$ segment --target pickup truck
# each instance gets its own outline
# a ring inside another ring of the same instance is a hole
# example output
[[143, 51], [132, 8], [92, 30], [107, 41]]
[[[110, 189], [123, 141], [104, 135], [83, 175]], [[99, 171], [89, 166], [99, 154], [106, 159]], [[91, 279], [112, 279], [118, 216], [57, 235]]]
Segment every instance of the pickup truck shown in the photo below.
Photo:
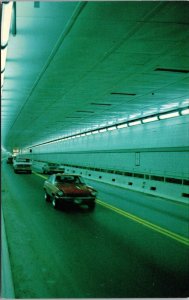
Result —
[[21, 172], [30, 173], [31, 175], [32, 171], [32, 163], [30, 159], [26, 158], [15, 158], [13, 161], [13, 168], [15, 173], [23, 173]]

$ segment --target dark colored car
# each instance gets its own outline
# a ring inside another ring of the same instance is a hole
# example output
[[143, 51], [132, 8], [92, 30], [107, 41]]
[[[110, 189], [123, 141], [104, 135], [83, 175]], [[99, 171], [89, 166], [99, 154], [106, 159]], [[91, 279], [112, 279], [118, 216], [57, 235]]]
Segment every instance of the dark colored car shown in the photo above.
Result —
[[11, 156], [7, 158], [7, 164], [13, 164], [13, 157]]
[[45, 163], [42, 168], [42, 172], [45, 174], [51, 174], [55, 173], [64, 172], [65, 169], [64, 166], [61, 165], [57, 163]]
[[60, 173], [51, 175], [44, 183], [45, 197], [46, 202], [52, 202], [53, 207], [56, 208], [63, 207], [67, 204], [71, 204], [81, 206], [87, 206], [88, 210], [92, 211], [95, 207], [95, 202], [97, 194], [97, 191], [91, 187], [86, 185], [82, 177], [77, 175], [67, 174], [62, 174]]

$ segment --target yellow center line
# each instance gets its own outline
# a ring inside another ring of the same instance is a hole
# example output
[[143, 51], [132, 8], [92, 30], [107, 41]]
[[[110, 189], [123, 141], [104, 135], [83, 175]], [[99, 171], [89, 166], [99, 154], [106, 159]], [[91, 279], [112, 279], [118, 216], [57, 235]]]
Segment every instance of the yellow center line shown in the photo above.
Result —
[[138, 217], [123, 210], [106, 203], [98, 199], [96, 202], [101, 205], [123, 216], [134, 221], [143, 225], [157, 232], [167, 236], [185, 245], [189, 246], [189, 239], [179, 235], [166, 229], [152, 223]]
[[35, 172], [36, 171], [33, 171], [31, 172], [37, 176], [41, 177], [45, 179], [49, 178], [48, 177]]
[[[154, 224], [150, 222], [140, 218], [123, 210], [104, 202], [98, 199], [97, 198], [96, 202], [101, 205], [123, 216], [151, 229], [166, 236], [175, 240], [185, 245], [189, 246], [189, 239], [185, 237], [179, 235], [164, 228]], [[40, 174], [33, 171], [34, 174], [44, 179], [46, 179], [49, 177]]]

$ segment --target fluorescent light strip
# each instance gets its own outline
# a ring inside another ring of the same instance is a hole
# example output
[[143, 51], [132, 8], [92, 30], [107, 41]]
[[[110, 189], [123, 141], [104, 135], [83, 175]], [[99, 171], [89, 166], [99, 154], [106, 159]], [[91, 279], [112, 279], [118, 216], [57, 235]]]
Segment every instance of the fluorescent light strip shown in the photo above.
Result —
[[185, 109], [181, 111], [182, 116], [183, 115], [185, 115], [189, 114], [189, 109]]
[[97, 130], [94, 131], [92, 131], [92, 134], [96, 134], [100, 132]]
[[175, 112], [168, 113], [160, 115], [159, 114], [159, 119], [164, 119], [171, 118], [179, 116], [179, 112], [177, 111]]
[[133, 121], [128, 123], [129, 126], [133, 126], [141, 124], [141, 121], [139, 120], [135, 121]]
[[181, 113], [181, 115], [185, 115], [189, 114], [189, 108], [185, 109], [180, 109], [177, 111], [173, 111], [169, 113], [165, 113], [150, 117], [148, 117], [141, 119], [133, 121], [131, 121], [127, 123], [123, 123], [116, 126], [113, 126], [96, 130], [89, 132], [75, 135], [75, 136], [66, 137], [61, 139], [61, 138], [55, 141], [46, 142], [41, 144], [31, 146], [28, 148], [34, 147], [38, 147], [43, 145], [46, 144], [57, 142], [64, 140], [64, 141], [78, 137], [82, 137], [88, 135], [100, 133], [105, 132], [108, 130], [114, 130], [118, 128], [125, 128], [129, 126], [133, 126], [145, 123], [156, 121], [160, 119], [165, 119], [179, 116]]
[[99, 132], [101, 133], [107, 131], [107, 129], [105, 127], [104, 129], [100, 129]]
[[117, 125], [117, 129], [118, 127], [119, 129], [128, 127], [127, 123], [125, 123], [123, 124]]
[[12, 11], [13, 1], [10, 1], [10, 2], [2, 4], [2, 15], [1, 32], [1, 46], [4, 46], [8, 44], [9, 35], [10, 29], [11, 19]]
[[110, 131], [116, 130], [117, 129], [116, 126], [114, 126], [106, 128]]
[[5, 72], [1, 73], [1, 86], [3, 86], [4, 82], [4, 73]]
[[1, 72], [2, 70], [2, 73], [5, 68], [6, 61], [7, 51], [7, 47], [3, 49], [1, 49]]
[[153, 122], [158, 120], [158, 117], [156, 116], [152, 117], [142, 119], [142, 123], [146, 123]]

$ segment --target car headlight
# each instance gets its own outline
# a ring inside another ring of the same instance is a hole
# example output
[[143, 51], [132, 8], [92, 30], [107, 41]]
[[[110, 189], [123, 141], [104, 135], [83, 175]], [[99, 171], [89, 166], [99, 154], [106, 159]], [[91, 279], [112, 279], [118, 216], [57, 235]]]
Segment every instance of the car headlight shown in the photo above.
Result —
[[98, 195], [97, 194], [97, 192], [95, 191], [91, 191], [91, 195], [94, 196]]
[[65, 194], [61, 191], [58, 191], [57, 194], [57, 196], [61, 197], [62, 196]]

